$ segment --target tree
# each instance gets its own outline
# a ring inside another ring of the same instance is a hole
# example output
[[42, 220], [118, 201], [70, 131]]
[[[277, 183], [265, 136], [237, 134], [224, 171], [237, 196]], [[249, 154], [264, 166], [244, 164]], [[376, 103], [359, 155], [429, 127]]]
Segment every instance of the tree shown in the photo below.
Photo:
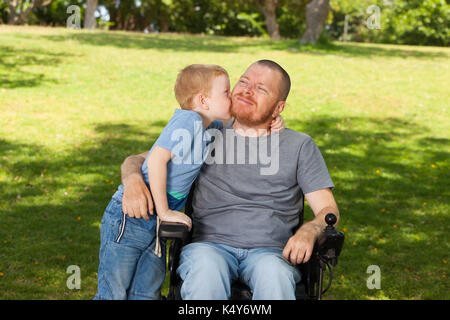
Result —
[[[450, 37], [450, 6], [447, 1], [439, 0], [365, 0], [353, 1], [355, 0], [331, 0], [330, 3], [332, 12], [333, 20], [328, 31], [333, 39], [339, 39], [342, 35], [346, 14], [349, 18], [348, 33], [350, 41], [374, 42], [419, 45], [431, 45], [448, 46]], [[381, 20], [380, 29], [369, 28], [368, 23], [372, 13], [366, 10], [372, 5], [376, 5], [380, 8], [381, 14]]]
[[142, 31], [147, 28], [148, 28], [149, 24], [154, 23], [153, 16], [156, 15], [156, 11], [157, 3], [161, 2], [161, 0], [141, 0], [137, 1], [125, 0], [100, 0], [99, 4], [104, 6], [108, 11], [110, 18], [109, 22], [110, 24], [109, 28], [113, 30], [137, 30]]
[[330, 8], [329, 0], [312, 0], [306, 7], [306, 29], [301, 39], [300, 44], [304, 44], [308, 43], [315, 44], [319, 38], [321, 32], [328, 16]]
[[280, 39], [279, 27], [276, 18], [276, 11], [279, 0], [256, 0], [256, 3], [259, 9], [264, 15], [267, 28], [267, 31], [272, 39], [276, 40]]
[[98, 0], [87, 0], [87, 6], [85, 14], [84, 28], [87, 29], [95, 29], [96, 25], [95, 12], [97, 8], [98, 2]]
[[28, 15], [36, 8], [43, 7], [49, 5], [53, 0], [9, 0], [8, 3], [9, 15], [8, 20], [8, 24], [15, 25], [24, 24], [27, 20]]
[[432, 45], [448, 46], [450, 37], [450, 6], [448, 1], [438, 0], [429, 0], [425, 1], [419, 0], [395, 0], [397, 1], [386, 4], [383, 8], [382, 20], [381, 24], [384, 32], [379, 33], [377, 41], [387, 42], [401, 44]]

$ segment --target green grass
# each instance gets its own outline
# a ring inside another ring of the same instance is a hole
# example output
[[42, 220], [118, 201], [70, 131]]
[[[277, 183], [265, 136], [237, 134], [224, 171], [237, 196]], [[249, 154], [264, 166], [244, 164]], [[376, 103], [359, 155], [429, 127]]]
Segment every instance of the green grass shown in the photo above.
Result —
[[[340, 229], [346, 232], [345, 245], [334, 273], [334, 282], [325, 299], [449, 299], [448, 261], [449, 257], [449, 108], [450, 50], [446, 48], [340, 43], [314, 47], [299, 47], [296, 41], [272, 42], [266, 39], [232, 38], [170, 34], [148, 35], [136, 33], [75, 31], [59, 29], [0, 26], [0, 257], [0, 299], [91, 299], [96, 291], [100, 220], [112, 194], [120, 183], [120, 164], [126, 156], [148, 150], [172, 114], [176, 104], [173, 94], [173, 86], [178, 70], [191, 63], [218, 63], [228, 70], [233, 84], [250, 63], [262, 58], [275, 59], [290, 72], [293, 86], [284, 115], [286, 126], [311, 135], [320, 147], [336, 186], [334, 194], [341, 211]], [[378, 265], [381, 270], [381, 290], [369, 290], [366, 285], [368, 265]], [[81, 290], [68, 290], [66, 268], [77, 264], [81, 270]], [[307, 220], [313, 216], [308, 207]]]

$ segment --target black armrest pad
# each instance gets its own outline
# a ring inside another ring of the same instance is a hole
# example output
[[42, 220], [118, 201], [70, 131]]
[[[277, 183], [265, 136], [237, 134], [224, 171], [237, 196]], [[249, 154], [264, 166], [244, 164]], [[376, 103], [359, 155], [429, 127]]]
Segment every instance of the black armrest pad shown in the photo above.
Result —
[[188, 238], [189, 234], [189, 232], [187, 226], [183, 224], [179, 223], [170, 222], [166, 222], [162, 221], [160, 225], [159, 230], [159, 237], [162, 239], [180, 239], [184, 241]]
[[337, 263], [337, 259], [340, 254], [343, 244], [345, 236], [343, 232], [338, 231], [333, 228], [328, 230], [326, 228], [321, 235], [316, 241], [314, 250], [323, 258], [331, 262], [333, 266]]

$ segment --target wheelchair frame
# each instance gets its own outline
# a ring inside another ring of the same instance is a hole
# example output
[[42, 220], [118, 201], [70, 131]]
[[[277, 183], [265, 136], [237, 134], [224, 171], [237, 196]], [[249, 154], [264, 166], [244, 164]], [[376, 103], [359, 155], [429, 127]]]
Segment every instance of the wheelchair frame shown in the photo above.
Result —
[[[324, 229], [322, 234], [316, 241], [311, 257], [308, 262], [296, 266], [301, 272], [301, 280], [296, 289], [296, 296], [297, 300], [321, 300], [323, 294], [330, 288], [332, 280], [332, 268], [336, 266], [344, 241], [344, 233], [336, 230], [333, 226], [336, 223], [337, 219], [333, 212], [326, 215], [325, 220], [328, 226]], [[181, 298], [179, 291], [182, 281], [176, 273], [179, 263], [182, 247], [191, 242], [192, 229], [189, 233], [185, 225], [176, 223], [162, 222], [159, 229], [159, 237], [163, 240], [172, 240], [169, 249], [169, 256], [168, 267], [170, 275], [169, 294], [165, 299], [172, 300], [180, 300]], [[252, 295], [250, 289], [245, 285], [239, 282], [232, 283], [231, 294], [230, 300], [250, 300]], [[191, 217], [193, 212], [192, 203], [195, 182], [190, 191], [185, 207], [185, 213]], [[323, 276], [327, 268], [329, 271], [329, 279], [327, 287], [323, 291]], [[304, 202], [304, 194], [303, 196], [303, 206], [300, 212], [300, 220], [298, 228], [303, 224]]]

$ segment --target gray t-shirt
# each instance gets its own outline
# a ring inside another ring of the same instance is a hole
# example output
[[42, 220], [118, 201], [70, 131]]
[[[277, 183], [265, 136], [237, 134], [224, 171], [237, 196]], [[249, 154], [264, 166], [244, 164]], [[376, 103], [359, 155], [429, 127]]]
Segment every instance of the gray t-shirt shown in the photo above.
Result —
[[316, 144], [310, 136], [287, 128], [281, 132], [263, 136], [258, 138], [241, 136], [232, 129], [225, 128], [212, 135], [216, 138], [211, 145], [210, 152], [198, 176], [193, 197], [193, 242], [206, 241], [224, 244], [239, 248], [274, 248], [283, 249], [295, 229], [299, 224], [304, 194], [326, 188], [335, 188], [324, 160]]

